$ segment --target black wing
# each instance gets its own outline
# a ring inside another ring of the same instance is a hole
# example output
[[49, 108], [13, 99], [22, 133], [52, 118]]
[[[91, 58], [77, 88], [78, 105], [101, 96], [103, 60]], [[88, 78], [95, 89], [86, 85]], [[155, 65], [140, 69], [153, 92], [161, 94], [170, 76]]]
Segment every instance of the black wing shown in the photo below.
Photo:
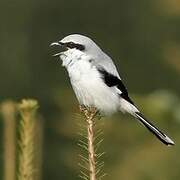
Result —
[[122, 93], [119, 95], [123, 98], [129, 102], [134, 105], [133, 101], [132, 101], [128, 95], [128, 92], [126, 88], [120, 79], [112, 74], [108, 72], [103, 68], [97, 68], [98, 72], [99, 71], [102, 76], [102, 78], [105, 83], [108, 87], [111, 87], [116, 86]]

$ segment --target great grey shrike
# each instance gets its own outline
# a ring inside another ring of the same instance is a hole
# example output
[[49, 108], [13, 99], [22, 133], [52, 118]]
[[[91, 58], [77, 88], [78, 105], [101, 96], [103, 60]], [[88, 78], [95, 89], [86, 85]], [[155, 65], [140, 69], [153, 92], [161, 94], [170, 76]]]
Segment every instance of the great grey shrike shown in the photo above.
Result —
[[100, 49], [100, 48], [94, 41], [87, 37], [82, 35], [77, 34], [73, 34], [67, 36], [61, 40], [57, 42], [52, 43], [51, 46], [60, 46], [65, 49], [53, 56], [59, 56], [62, 61], [62, 65], [67, 69], [72, 86], [76, 96], [80, 104], [89, 107], [95, 107], [101, 112], [108, 114], [118, 111], [126, 112], [132, 115], [162, 142], [167, 145], [174, 145], [174, 142], [166, 135], [159, 130], [142, 115], [129, 96], [128, 92], [121, 79], [115, 65], [110, 57]]

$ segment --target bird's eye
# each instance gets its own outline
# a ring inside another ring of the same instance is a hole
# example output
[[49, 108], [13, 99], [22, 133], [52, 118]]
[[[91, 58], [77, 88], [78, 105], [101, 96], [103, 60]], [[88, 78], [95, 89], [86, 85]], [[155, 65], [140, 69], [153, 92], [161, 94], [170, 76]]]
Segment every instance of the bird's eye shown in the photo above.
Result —
[[72, 49], [75, 48], [82, 51], [85, 49], [85, 46], [80, 44], [77, 44], [72, 42], [68, 42], [67, 45], [67, 47]]
[[68, 42], [67, 45], [67, 47], [71, 48], [75, 48], [75, 44], [72, 42]]
[[85, 50], [85, 46], [81, 44], [76, 44], [76, 48], [80, 50], [81, 51]]

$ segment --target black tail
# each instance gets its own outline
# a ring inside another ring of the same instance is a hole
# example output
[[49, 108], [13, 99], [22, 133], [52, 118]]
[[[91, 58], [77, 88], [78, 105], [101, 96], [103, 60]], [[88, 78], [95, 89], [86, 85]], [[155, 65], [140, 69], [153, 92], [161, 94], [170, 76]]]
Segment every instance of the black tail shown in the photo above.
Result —
[[174, 145], [174, 142], [166, 135], [159, 130], [152, 124], [147, 120], [145, 119], [141, 113], [137, 112], [136, 111], [135, 116], [148, 130], [152, 133], [162, 142], [167, 145]]

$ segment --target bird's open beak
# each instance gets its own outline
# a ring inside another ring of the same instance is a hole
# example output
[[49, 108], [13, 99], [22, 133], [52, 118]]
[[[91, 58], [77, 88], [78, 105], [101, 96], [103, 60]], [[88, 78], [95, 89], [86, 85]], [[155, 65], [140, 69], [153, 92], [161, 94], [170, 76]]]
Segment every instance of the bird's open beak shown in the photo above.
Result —
[[50, 44], [50, 47], [55, 46], [62, 46], [66, 44], [64, 42], [63, 44], [60, 40], [59, 42], [54, 42]]
[[59, 56], [62, 54], [64, 49], [67, 50], [65, 44], [64, 42], [63, 44], [60, 40], [59, 42], [54, 42], [50, 44], [50, 47], [58, 47], [58, 51], [60, 46], [61, 50], [61, 52], [57, 53], [56, 53], [53, 55], [54, 57]]

